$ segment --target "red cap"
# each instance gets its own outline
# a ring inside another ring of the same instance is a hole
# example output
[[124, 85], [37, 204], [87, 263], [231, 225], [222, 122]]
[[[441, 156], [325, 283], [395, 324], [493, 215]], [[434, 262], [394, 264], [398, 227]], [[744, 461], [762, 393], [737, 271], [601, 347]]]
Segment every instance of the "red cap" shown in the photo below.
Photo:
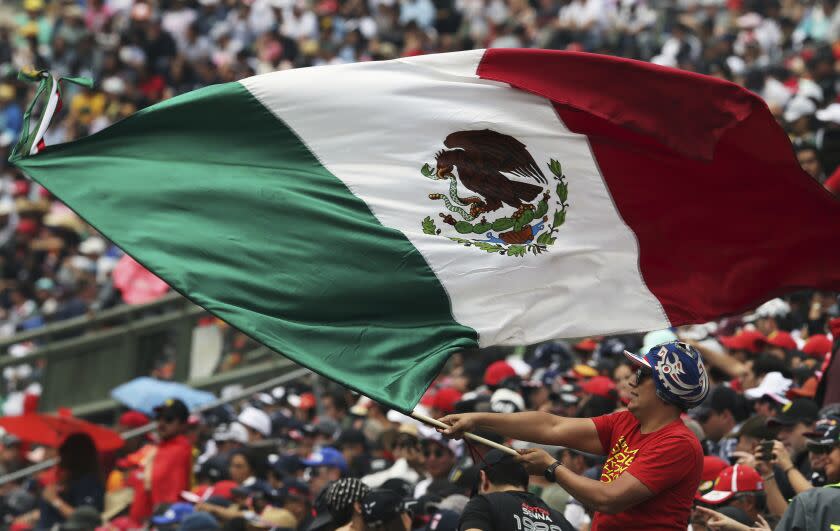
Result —
[[821, 359], [825, 357], [832, 349], [832, 341], [825, 335], [821, 334], [817, 334], [810, 337], [805, 343], [802, 349], [802, 351], [810, 356]]
[[575, 349], [585, 352], [593, 352], [597, 348], [598, 344], [594, 339], [590, 338], [586, 338], [574, 345]]
[[723, 470], [729, 466], [727, 462], [716, 456], [704, 456], [703, 467], [701, 478], [701, 482], [698, 489], [701, 493], [705, 493], [711, 490], [714, 485], [714, 481], [720, 474]]
[[38, 232], [38, 224], [35, 220], [24, 218], [19, 221], [17, 228], [17, 232], [21, 234], [34, 235]]
[[211, 496], [216, 496], [221, 497], [225, 499], [232, 500], [232, 490], [238, 486], [236, 482], [229, 480], [220, 481], [213, 485], [213, 490]]
[[490, 386], [496, 386], [506, 379], [516, 374], [512, 366], [505, 361], [496, 361], [487, 368], [484, 374], [484, 384]]
[[770, 345], [788, 350], [797, 350], [798, 348], [797, 343], [789, 332], [781, 331], [773, 331], [767, 338], [767, 343]]
[[144, 426], [150, 422], [150, 419], [142, 413], [138, 411], [131, 410], [124, 413], [120, 416], [118, 423], [120, 426], [131, 429]]
[[706, 504], [717, 505], [723, 503], [728, 500], [737, 493], [744, 492], [758, 492], [763, 491], [763, 482], [759, 473], [752, 467], [745, 465], [736, 464], [725, 468], [716, 479], [713, 490], [700, 497], [699, 500]]
[[303, 410], [308, 410], [314, 408], [316, 404], [316, 400], [314, 394], [309, 392], [305, 392], [300, 395], [300, 403], [298, 407]]
[[615, 391], [616, 387], [614, 382], [609, 378], [605, 376], [595, 376], [581, 384], [581, 389], [584, 393], [607, 398], [615, 398]]
[[454, 412], [454, 406], [462, 398], [462, 393], [453, 388], [443, 388], [438, 391], [435, 394], [431, 402], [430, 407], [434, 408], [440, 411], [444, 414], [449, 414]]
[[720, 343], [730, 350], [743, 350], [752, 353], [759, 353], [763, 345], [767, 342], [767, 338], [759, 332], [754, 330], [743, 330], [733, 336], [724, 336], [720, 338]]

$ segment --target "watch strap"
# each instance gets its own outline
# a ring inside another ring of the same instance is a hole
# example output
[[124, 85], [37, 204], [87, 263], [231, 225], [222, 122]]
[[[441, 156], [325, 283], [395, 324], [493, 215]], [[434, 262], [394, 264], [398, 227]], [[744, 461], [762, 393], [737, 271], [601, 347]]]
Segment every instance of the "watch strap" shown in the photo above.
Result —
[[544, 472], [544, 475], [547, 480], [552, 482], [556, 482], [555, 471], [562, 464], [558, 461], [555, 462], [548, 466]]

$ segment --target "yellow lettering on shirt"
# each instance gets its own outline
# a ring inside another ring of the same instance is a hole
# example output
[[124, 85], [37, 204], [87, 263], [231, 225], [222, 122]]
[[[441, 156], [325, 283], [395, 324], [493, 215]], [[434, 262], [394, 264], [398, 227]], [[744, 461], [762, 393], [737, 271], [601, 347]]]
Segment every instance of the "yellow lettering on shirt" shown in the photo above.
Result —
[[634, 460], [637, 453], [638, 449], [631, 450], [629, 449], [624, 436], [620, 436], [610, 451], [609, 456], [602, 470], [601, 481], [608, 483], [613, 481], [619, 477], [631, 464]]

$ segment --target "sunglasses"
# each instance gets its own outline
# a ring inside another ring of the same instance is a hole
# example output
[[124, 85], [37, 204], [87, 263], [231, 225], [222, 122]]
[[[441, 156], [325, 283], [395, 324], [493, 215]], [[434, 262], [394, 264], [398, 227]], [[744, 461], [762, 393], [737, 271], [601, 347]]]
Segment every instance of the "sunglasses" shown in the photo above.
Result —
[[647, 368], [641, 367], [637, 369], [635, 374], [636, 378], [636, 385], [640, 385], [646, 379], [652, 377], [652, 371]]
[[426, 458], [429, 458], [433, 456], [436, 458], [441, 458], [445, 456], [446, 455], [445, 451], [439, 448], [433, 450], [427, 449], [424, 450], [423, 453]]

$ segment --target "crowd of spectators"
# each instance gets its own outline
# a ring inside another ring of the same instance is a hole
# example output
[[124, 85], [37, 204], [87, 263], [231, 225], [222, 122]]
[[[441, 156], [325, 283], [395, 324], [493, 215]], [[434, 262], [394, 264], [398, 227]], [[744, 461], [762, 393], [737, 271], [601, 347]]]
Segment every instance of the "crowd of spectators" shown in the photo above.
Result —
[[[297, 530], [370, 529], [400, 529], [457, 530], [464, 518], [476, 518], [488, 511], [470, 511], [468, 504], [487, 475], [489, 455], [486, 445], [444, 438], [435, 429], [348, 390], [323, 381], [309, 379], [273, 389], [194, 415], [177, 399], [160, 404], [153, 420], [136, 411], [124, 411], [115, 429], [133, 429], [157, 420], [156, 430], [143, 437], [130, 439], [119, 452], [99, 453], [85, 436], [72, 436], [56, 450], [28, 445], [25, 438], [7, 434], [0, 445], [0, 472], [7, 473], [57, 453], [60, 465], [44, 473], [0, 486], [3, 518], [12, 529], [127, 529], [293, 529]], [[713, 323], [647, 333], [551, 342], [523, 348], [496, 348], [455, 354], [421, 400], [416, 411], [438, 418], [447, 414], [474, 411], [506, 413], [542, 411], [564, 416], [594, 417], [624, 410], [634, 385], [634, 369], [622, 352], [645, 352], [657, 345], [677, 338], [702, 352], [713, 388], [702, 404], [686, 412], [682, 419], [704, 447], [703, 481], [699, 486], [690, 529], [817, 529], [840, 511], [840, 472], [840, 363], [834, 359], [840, 345], [840, 309], [835, 294], [804, 292], [767, 302], [750, 313]], [[589, 530], [593, 511], [541, 476], [528, 477], [525, 469], [509, 471], [510, 483], [564, 517], [571, 529]], [[592, 479], [601, 479], [604, 457], [564, 448], [544, 447], [568, 469]], [[536, 445], [479, 432], [494, 441], [522, 449]], [[370, 516], [364, 509], [376, 498], [389, 510]]]

